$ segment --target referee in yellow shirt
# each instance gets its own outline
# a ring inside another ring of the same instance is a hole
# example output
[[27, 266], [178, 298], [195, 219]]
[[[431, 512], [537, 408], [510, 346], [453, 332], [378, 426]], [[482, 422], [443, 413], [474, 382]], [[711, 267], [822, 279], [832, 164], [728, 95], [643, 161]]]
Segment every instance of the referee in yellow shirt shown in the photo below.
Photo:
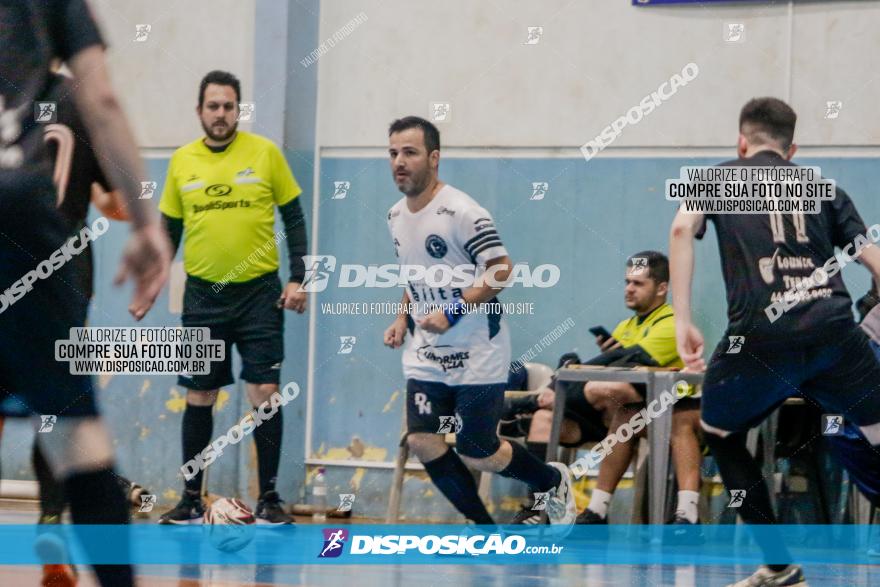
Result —
[[[246, 381], [249, 400], [255, 408], [278, 392], [283, 349], [283, 308], [304, 313], [306, 294], [299, 291], [305, 270], [302, 256], [308, 251], [304, 219], [297, 195], [302, 192], [278, 147], [266, 138], [236, 129], [241, 95], [239, 79], [227, 72], [212, 71], [201, 80], [197, 112], [206, 135], [180, 148], [173, 154], [159, 207], [175, 251], [185, 233], [184, 266], [187, 276], [182, 318], [183, 327], [210, 327], [212, 338], [225, 340], [226, 360], [212, 363], [209, 375], [179, 376], [178, 384], [187, 388], [187, 403], [182, 422], [183, 463], [193, 460], [212, 440], [212, 408], [220, 387], [234, 383], [231, 365], [231, 348], [234, 344], [243, 361], [240, 377]], [[274, 525], [294, 522], [285, 512], [275, 487], [281, 451], [283, 420], [280, 410], [253, 432], [258, 457], [260, 496], [255, 516]], [[185, 493], [177, 506], [159, 518], [162, 524], [185, 524], [199, 521], [205, 512], [200, 496], [202, 471], [185, 481]], [[275, 244], [285, 240], [290, 258], [290, 280], [283, 289], [278, 274], [278, 251]], [[276, 206], [283, 221], [283, 234], [274, 230]]]

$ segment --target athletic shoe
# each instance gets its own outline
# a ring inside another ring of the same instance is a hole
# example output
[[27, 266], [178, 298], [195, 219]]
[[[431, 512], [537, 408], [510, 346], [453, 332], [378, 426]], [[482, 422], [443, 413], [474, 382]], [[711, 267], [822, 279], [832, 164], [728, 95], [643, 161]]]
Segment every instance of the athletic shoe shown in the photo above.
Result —
[[606, 516], [602, 516], [595, 512], [589, 509], [586, 509], [576, 517], [575, 523], [579, 525], [608, 525], [608, 521]]
[[673, 543], [685, 545], [692, 544], [702, 544], [704, 541], [699, 520], [692, 522], [682, 515], [677, 512], [671, 521], [666, 523], [671, 526], [671, 538]]
[[43, 565], [43, 571], [41, 585], [43, 587], [75, 587], [79, 581], [74, 566], [63, 564], [51, 564], [49, 565]]
[[572, 489], [571, 478], [571, 474], [567, 466], [558, 462], [550, 462], [548, 465], [559, 471], [561, 478], [559, 485], [551, 490], [546, 509], [551, 524], [556, 525], [563, 525], [570, 526], [574, 524], [577, 513], [574, 494]]
[[60, 533], [61, 516], [57, 514], [42, 514], [39, 519], [38, 535], [34, 544], [35, 553], [43, 561], [52, 561], [52, 564], [42, 564], [43, 572], [41, 585], [45, 587], [73, 587], [77, 585], [77, 576], [76, 569], [68, 563], [69, 559], [68, 550], [64, 539]]
[[264, 523], [276, 525], [287, 524], [294, 524], [294, 519], [283, 511], [283, 502], [276, 491], [268, 491], [259, 499], [256, 510], [255, 517]]
[[[517, 525], [542, 525], [541, 516], [542, 512], [539, 510], [534, 510], [531, 505], [523, 505], [518, 513], [514, 517], [510, 523]], [[544, 524], [549, 524], [549, 521], [545, 521]]]
[[171, 510], [160, 516], [158, 524], [173, 524], [177, 525], [196, 524], [202, 523], [205, 510], [203, 503], [199, 495], [193, 495], [186, 491], [177, 505]]
[[795, 565], [789, 565], [783, 570], [776, 572], [773, 571], [766, 566], [762, 566], [750, 577], [739, 582], [726, 586], [729, 587], [807, 587], [808, 585], [799, 566]]

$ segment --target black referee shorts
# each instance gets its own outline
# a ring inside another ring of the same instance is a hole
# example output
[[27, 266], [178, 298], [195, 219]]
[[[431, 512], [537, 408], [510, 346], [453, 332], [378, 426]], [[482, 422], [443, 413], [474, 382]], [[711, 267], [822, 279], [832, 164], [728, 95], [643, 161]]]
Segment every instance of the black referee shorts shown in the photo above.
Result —
[[73, 259], [63, 264], [54, 263], [50, 275], [45, 271], [32, 273], [68, 240], [69, 232], [66, 222], [55, 208], [55, 191], [49, 178], [32, 175], [0, 179], [0, 293], [3, 297], [0, 301], [0, 413], [10, 416], [25, 416], [33, 414], [77, 417], [97, 415], [91, 376], [71, 375], [69, 361], [55, 361], [55, 341], [70, 339], [69, 328], [84, 327], [89, 299], [80, 284]]
[[242, 283], [216, 284], [188, 275], [184, 296], [182, 323], [183, 327], [209, 327], [212, 340], [223, 340], [225, 344], [225, 360], [211, 362], [211, 372], [206, 375], [178, 376], [178, 384], [189, 389], [203, 391], [213, 390], [234, 383], [231, 352], [233, 344], [241, 356], [243, 365], [239, 378], [254, 384], [279, 384], [283, 354], [283, 309], [277, 307], [277, 302], [282, 292], [281, 284], [276, 271]]

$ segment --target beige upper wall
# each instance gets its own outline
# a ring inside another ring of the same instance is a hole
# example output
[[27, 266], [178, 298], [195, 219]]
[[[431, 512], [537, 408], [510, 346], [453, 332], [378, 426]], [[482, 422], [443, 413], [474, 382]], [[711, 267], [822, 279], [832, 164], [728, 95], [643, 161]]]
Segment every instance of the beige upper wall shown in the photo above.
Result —
[[[235, 73], [242, 82], [242, 101], [252, 101], [254, 54], [254, 0], [129, 0], [89, 0], [109, 47], [108, 60], [113, 81], [134, 129], [139, 144], [146, 148], [177, 147], [196, 138], [202, 132], [194, 111], [197, 101], [199, 81], [211, 69], [223, 69]], [[150, 24], [152, 28], [146, 42], [134, 42], [136, 24]]]
[[[614, 144], [623, 147], [730, 146], [735, 141], [738, 112], [745, 100], [761, 94], [788, 98], [799, 114], [798, 142], [806, 145], [876, 145], [880, 136], [880, 119], [871, 107], [880, 85], [871, 66], [880, 48], [880, 5], [875, 2], [833, 2], [797, 4], [790, 15], [790, 7], [741, 4], [710, 7], [632, 7], [627, 0], [547, 0], [537, 3], [521, 0], [449, 0], [439, 3], [374, 0], [336, 0], [321, 2], [321, 39], [326, 39], [361, 11], [369, 19], [319, 59], [319, 140], [322, 147], [382, 146], [388, 121], [405, 114], [426, 115], [431, 101], [451, 103], [451, 121], [440, 127], [446, 146], [574, 147], [585, 143], [689, 62], [698, 63], [700, 76], [635, 126], [626, 127]], [[726, 22], [745, 23], [745, 42], [727, 44], [722, 37]], [[825, 120], [825, 102], [838, 99], [844, 103], [838, 120]], [[528, 26], [544, 26], [543, 37], [537, 45], [524, 45]]]

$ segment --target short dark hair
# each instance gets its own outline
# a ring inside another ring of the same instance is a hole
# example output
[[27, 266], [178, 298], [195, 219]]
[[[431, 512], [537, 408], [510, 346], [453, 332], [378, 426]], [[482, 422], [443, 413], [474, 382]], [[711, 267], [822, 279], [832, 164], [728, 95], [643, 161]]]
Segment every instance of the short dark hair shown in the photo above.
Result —
[[648, 275], [658, 283], [669, 282], [669, 265], [668, 258], [661, 252], [650, 250], [637, 252], [627, 259], [627, 267], [634, 267], [634, 258], [642, 258], [647, 259]]
[[213, 70], [205, 75], [201, 81], [199, 91], [199, 98], [198, 105], [201, 109], [203, 105], [206, 87], [211, 84], [230, 86], [234, 89], [236, 96], [236, 102], [241, 102], [241, 92], [239, 79], [231, 73], [219, 70]]
[[440, 150], [440, 136], [438, 128], [427, 120], [416, 116], [407, 116], [393, 121], [389, 127], [389, 138], [392, 134], [413, 128], [421, 128], [423, 132], [425, 146], [428, 153], [429, 154], [435, 150]]
[[753, 98], [746, 103], [741, 111], [739, 123], [740, 132], [752, 143], [760, 145], [772, 141], [779, 143], [786, 150], [792, 146], [797, 116], [790, 106], [783, 101], [772, 97]]

